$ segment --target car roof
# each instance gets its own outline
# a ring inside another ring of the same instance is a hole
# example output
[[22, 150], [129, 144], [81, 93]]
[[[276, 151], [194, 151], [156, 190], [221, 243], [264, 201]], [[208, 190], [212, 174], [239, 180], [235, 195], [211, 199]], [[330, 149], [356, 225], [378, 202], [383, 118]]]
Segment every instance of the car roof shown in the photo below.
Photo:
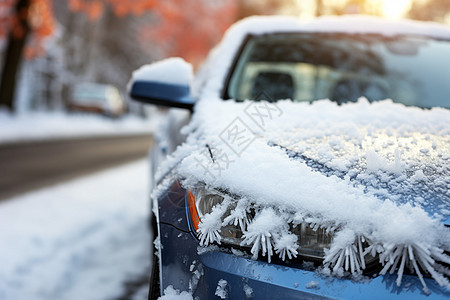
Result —
[[415, 35], [426, 36], [439, 39], [446, 39], [450, 40], [450, 27], [445, 25], [432, 22], [427, 22], [408, 20], [391, 20], [378, 17], [362, 15], [348, 15], [344, 16], [325, 16], [310, 20], [303, 20], [299, 18], [292, 17], [270, 16], [257, 16], [248, 18], [238, 22], [230, 28], [227, 35], [258, 34], [262, 34], [278, 32], [312, 32], [335, 33], [364, 34], [379, 34], [387, 36], [404, 35]]

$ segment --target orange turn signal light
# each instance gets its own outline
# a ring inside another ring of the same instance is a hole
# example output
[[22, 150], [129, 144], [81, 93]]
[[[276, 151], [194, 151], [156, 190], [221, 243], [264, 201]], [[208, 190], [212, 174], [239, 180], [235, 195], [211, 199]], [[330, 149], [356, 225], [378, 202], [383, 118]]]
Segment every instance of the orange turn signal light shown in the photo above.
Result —
[[198, 230], [200, 221], [200, 218], [197, 211], [195, 203], [195, 198], [191, 190], [188, 190], [188, 203], [191, 220], [194, 227], [196, 231]]

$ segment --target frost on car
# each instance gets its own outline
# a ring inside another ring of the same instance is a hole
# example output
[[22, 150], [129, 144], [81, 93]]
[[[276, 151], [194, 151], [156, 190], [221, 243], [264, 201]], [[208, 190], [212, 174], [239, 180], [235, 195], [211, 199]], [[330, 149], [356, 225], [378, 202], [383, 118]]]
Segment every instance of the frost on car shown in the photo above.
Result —
[[[391, 22], [365, 17], [323, 18], [307, 23], [281, 18], [251, 18], [233, 26], [199, 72], [188, 93], [179, 87], [190, 87], [189, 71], [179, 59], [179, 71], [173, 72], [174, 61], [164, 61], [167, 71], [157, 65], [161, 78], [176, 77], [165, 83], [152, 76], [146, 81], [136, 73], [130, 85], [131, 95], [145, 102], [194, 110], [189, 122], [181, 131], [185, 136], [184, 142], [162, 162], [155, 175], [157, 184], [152, 194], [153, 208], [157, 218], [159, 261], [153, 271], [153, 282], [167, 291], [181, 290], [205, 300], [219, 294], [234, 299], [249, 297], [260, 298], [370, 298], [374, 299], [435, 297], [444, 299], [449, 297], [450, 139], [450, 29], [443, 26], [413, 22]], [[172, 129], [181, 118], [174, 118], [169, 122]], [[164, 155], [152, 155], [154, 165]], [[144, 81], [145, 89], [134, 84]], [[171, 141], [180, 136], [167, 136]], [[146, 70], [152, 74], [151, 64]], [[161, 90], [168, 91], [162, 98]]]

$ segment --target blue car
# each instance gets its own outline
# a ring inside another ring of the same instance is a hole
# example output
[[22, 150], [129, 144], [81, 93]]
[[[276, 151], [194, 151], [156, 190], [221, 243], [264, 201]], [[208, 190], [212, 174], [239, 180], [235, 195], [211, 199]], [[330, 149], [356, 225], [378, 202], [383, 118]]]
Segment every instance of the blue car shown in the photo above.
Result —
[[150, 153], [153, 181], [152, 204], [154, 216], [151, 223], [156, 236], [149, 300], [165, 295], [176, 295], [189, 299], [448, 299], [450, 295], [450, 109], [450, 28], [438, 24], [407, 21], [390, 21], [369, 17], [322, 17], [305, 23], [294, 18], [254, 17], [242, 21], [231, 27], [194, 77], [191, 65], [180, 58], [170, 58], [144, 67], [134, 72], [129, 88], [130, 97], [141, 102], [175, 108], [165, 112], [166, 121], [155, 135], [158, 143]]

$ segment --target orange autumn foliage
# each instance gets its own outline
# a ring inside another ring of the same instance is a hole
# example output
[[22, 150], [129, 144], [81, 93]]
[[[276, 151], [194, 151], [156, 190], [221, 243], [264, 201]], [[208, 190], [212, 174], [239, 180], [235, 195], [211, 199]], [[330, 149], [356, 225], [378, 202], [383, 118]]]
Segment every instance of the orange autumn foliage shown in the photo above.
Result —
[[32, 39], [25, 50], [25, 56], [28, 58], [34, 57], [42, 53], [44, 50], [42, 46], [43, 45], [42, 40], [52, 34], [55, 27], [55, 20], [53, 15], [53, 11], [52, 4], [51, 0], [31, 0], [31, 2], [28, 14], [28, 18], [31, 29], [33, 33]]
[[[29, 0], [28, 8], [18, 12], [15, 11], [15, 6], [18, 0], [0, 0], [0, 39], [6, 38], [10, 33], [16, 38], [23, 37], [26, 29], [21, 24], [20, 20], [26, 20], [29, 25], [32, 35], [25, 52], [26, 57], [32, 57], [42, 53], [43, 38], [50, 36], [53, 32], [56, 24], [53, 13], [52, 0]], [[135, 0], [131, 1], [125, 0], [67, 0], [69, 9], [74, 12], [85, 13], [91, 21], [96, 21], [102, 16], [105, 5], [109, 4], [117, 16], [121, 17], [130, 14], [140, 15], [144, 12], [154, 8], [160, 1], [154, 0]]]
[[[157, 17], [159, 21], [142, 30], [141, 39], [143, 43], [147, 42], [144, 46], [157, 53], [163, 53], [159, 56], [181, 56], [197, 65], [208, 51], [217, 41], [228, 26], [235, 21], [238, 0], [64, 0], [56, 0], [63, 1], [75, 13], [85, 14], [90, 21], [95, 21], [101, 18], [106, 7], [119, 17], [130, 15], [140, 16], [146, 12]], [[16, 79], [22, 56], [34, 57], [44, 52], [44, 39], [52, 35], [56, 27], [56, 23], [52, 5], [55, 0], [0, 0], [0, 40], [5, 39], [0, 84], [0, 104], [14, 111], [14, 97], [16, 85]], [[156, 19], [145, 16], [142, 20]], [[122, 37], [116, 37], [120, 41]]]
[[112, 7], [115, 12], [117, 16], [123, 16], [127, 14], [140, 15], [147, 11], [153, 10], [157, 6], [165, 1], [151, 0], [136, 0], [132, 1], [114, 0], [106, 0]]
[[[146, 12], [151, 11], [160, 20], [142, 29], [142, 36], [144, 40], [158, 43], [167, 56], [181, 56], [195, 63], [215, 44], [228, 26], [234, 22], [237, 14], [237, 0], [132, 0], [67, 0], [68, 8], [75, 13], [84, 13], [92, 22], [101, 18], [106, 6], [109, 5], [115, 14], [120, 17], [131, 15], [139, 16]], [[28, 10], [16, 14], [14, 10], [17, 0], [0, 0], [0, 39], [6, 37], [10, 32], [14, 36], [19, 37], [24, 34], [24, 28], [20, 25], [19, 18], [27, 18], [32, 35], [25, 53], [27, 57], [33, 57], [43, 52], [42, 41], [53, 33], [56, 23], [53, 15], [52, 0], [31, 0]]]
[[160, 21], [143, 28], [141, 35], [144, 40], [158, 44], [166, 56], [180, 56], [196, 64], [202, 60], [209, 49], [216, 43], [223, 33], [236, 19], [238, 7], [238, 0], [135, 0], [131, 1], [121, 0], [69, 0], [69, 7], [76, 12], [84, 12], [92, 20], [99, 19], [106, 5], [110, 5], [115, 14], [120, 17], [131, 14], [138, 16], [150, 10]]
[[55, 25], [51, 0], [30, 0], [28, 8], [17, 12], [15, 10], [16, 0], [3, 0], [0, 4], [0, 38], [5, 38], [10, 32], [14, 38], [22, 38], [27, 30], [21, 21], [26, 20], [30, 30], [33, 34], [30, 42], [25, 50], [25, 55], [28, 57], [32, 57], [37, 55], [43, 51], [42, 46], [42, 40], [53, 33]]
[[208, 52], [218, 41], [229, 26], [236, 21], [236, 17], [238, 12], [238, 1], [234, 0], [219, 0], [215, 1], [201, 0], [179, 1], [174, 0], [170, 1], [165, 0], [163, 5], [156, 6], [154, 13], [158, 16], [159, 22], [150, 24], [141, 30], [141, 36], [144, 41], [155, 43], [161, 47], [166, 56], [180, 56], [197, 66], [205, 57]]
[[140, 15], [147, 11], [154, 9], [157, 5], [161, 5], [164, 1], [152, 0], [135, 0], [131, 1], [123, 0], [69, 0], [69, 7], [72, 11], [77, 12], [82, 12], [86, 13], [90, 20], [94, 20], [98, 19], [102, 15], [105, 5], [110, 5], [117, 16], [122, 17], [130, 14], [135, 15]]
[[12, 13], [13, 7], [15, 0], [3, 0], [1, 1], [0, 2], [0, 37], [3, 37], [7, 35], [10, 29], [11, 25], [13, 21]]
[[98, 20], [101, 16], [103, 12], [103, 5], [104, 5], [103, 1], [99, 0], [86, 1], [82, 0], [69, 0], [68, 4], [71, 11], [76, 12], [84, 12], [88, 17], [91, 21], [93, 21]]

